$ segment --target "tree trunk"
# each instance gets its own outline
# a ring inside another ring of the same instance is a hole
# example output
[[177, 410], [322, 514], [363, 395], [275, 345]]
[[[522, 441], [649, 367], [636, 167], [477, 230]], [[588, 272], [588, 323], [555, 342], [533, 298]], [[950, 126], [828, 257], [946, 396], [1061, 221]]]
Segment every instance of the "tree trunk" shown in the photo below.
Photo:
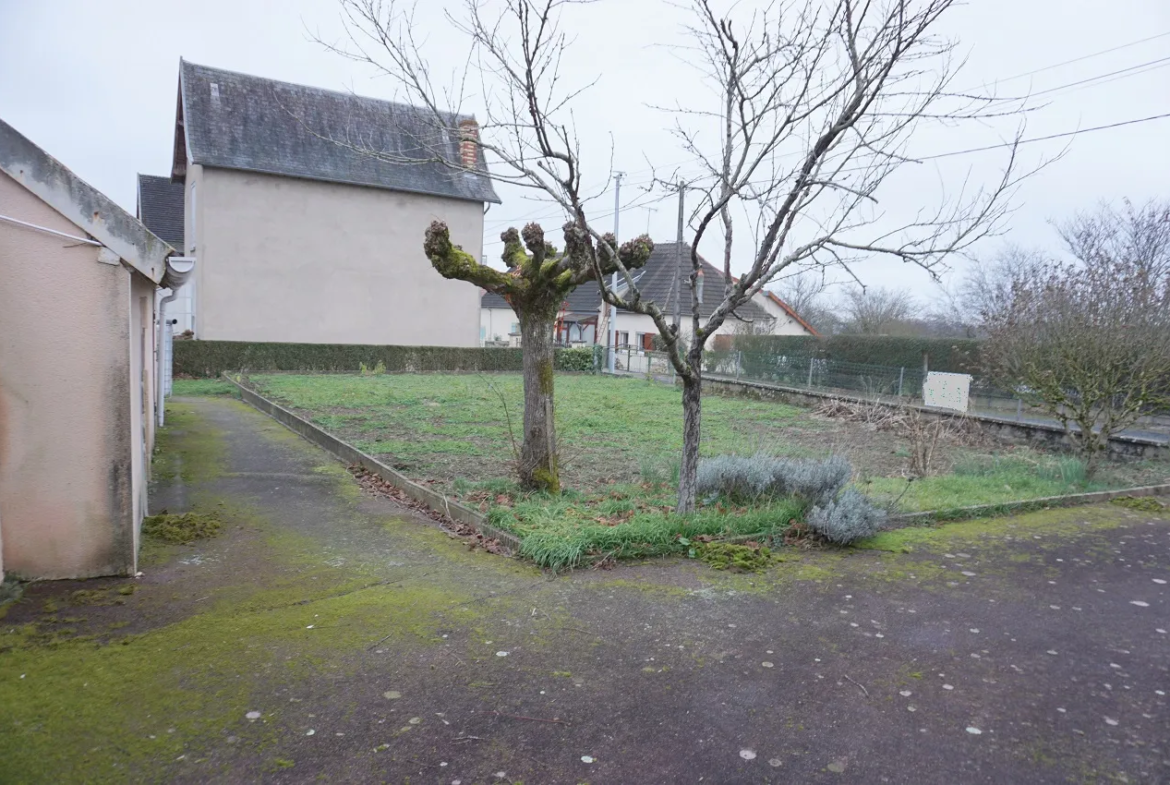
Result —
[[677, 513], [690, 513], [696, 509], [697, 475], [701, 437], [701, 378], [702, 366], [701, 362], [689, 362], [691, 373], [683, 378], [683, 446], [679, 477]]
[[556, 313], [555, 309], [533, 313], [527, 308], [524, 313], [519, 314], [522, 342], [524, 400], [524, 435], [520, 458], [519, 473], [522, 486], [528, 489], [559, 493], [560, 488], [555, 436], [554, 411], [554, 357], [553, 334]]

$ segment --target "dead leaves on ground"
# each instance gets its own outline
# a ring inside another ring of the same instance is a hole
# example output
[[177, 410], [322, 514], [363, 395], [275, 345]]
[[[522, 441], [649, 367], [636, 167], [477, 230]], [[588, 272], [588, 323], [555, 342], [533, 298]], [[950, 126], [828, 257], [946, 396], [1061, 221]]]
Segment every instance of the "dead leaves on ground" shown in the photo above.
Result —
[[470, 549], [481, 548], [490, 553], [507, 556], [512, 555], [510, 550], [496, 539], [486, 537], [473, 526], [452, 519], [446, 515], [410, 497], [384, 479], [360, 466], [355, 465], [348, 468], [358, 482], [362, 489], [371, 495], [385, 497], [440, 524], [441, 528], [451, 536], [463, 539]]

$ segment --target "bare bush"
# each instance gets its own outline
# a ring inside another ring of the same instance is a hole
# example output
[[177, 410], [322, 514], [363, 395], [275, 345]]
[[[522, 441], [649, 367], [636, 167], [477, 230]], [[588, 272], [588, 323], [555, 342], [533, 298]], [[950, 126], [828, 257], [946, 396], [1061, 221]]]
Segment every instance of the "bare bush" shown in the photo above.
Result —
[[1126, 256], [1071, 266], [1055, 264], [1023, 272], [1013, 279], [1011, 298], [985, 312], [984, 325], [989, 335], [980, 352], [985, 369], [994, 382], [1016, 393], [1060, 422], [1069, 440], [1085, 460], [1091, 474], [1113, 435], [1134, 423], [1145, 411], [1170, 409], [1170, 276], [1156, 277], [1149, 264]]

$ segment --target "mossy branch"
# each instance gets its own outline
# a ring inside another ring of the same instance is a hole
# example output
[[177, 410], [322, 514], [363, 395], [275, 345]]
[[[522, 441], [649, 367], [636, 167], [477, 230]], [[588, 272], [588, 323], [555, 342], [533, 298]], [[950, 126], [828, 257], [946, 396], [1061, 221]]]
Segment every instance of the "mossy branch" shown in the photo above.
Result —
[[470, 254], [450, 242], [449, 229], [443, 221], [433, 221], [426, 232], [424, 250], [434, 269], [445, 278], [466, 281], [477, 285], [499, 294], [510, 294], [514, 279], [506, 274], [481, 264]]

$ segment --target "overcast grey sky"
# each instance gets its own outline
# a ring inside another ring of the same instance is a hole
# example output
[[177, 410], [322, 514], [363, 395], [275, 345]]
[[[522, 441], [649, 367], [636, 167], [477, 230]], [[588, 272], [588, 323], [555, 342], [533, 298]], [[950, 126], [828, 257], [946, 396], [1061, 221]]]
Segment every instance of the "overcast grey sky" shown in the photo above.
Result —
[[[179, 59], [284, 80], [387, 98], [396, 98], [392, 82], [324, 50], [306, 35], [307, 26], [328, 39], [340, 35], [335, 0], [0, 0], [0, 116], [133, 213], [136, 173], [169, 174]], [[591, 183], [606, 182], [612, 138], [615, 167], [629, 173], [622, 201], [653, 199], [636, 189], [649, 178], [647, 158], [658, 167], [681, 163], [683, 175], [694, 168], [665, 129], [671, 121], [645, 104], [709, 99], [669, 48], [680, 41], [680, 13], [660, 0], [605, 0], [573, 12], [581, 43], [565, 63], [566, 77], [579, 83], [599, 75], [600, 81], [580, 102], [576, 116]], [[1170, 31], [1170, 2], [1157, 0], [977, 0], [954, 10], [944, 30], [968, 58], [959, 87], [979, 86]], [[1026, 164], [1069, 147], [1066, 156], [1023, 185], [1005, 239], [1025, 245], [1055, 246], [1049, 221], [1106, 200], [1170, 197], [1170, 118], [1024, 147]], [[1035, 97], [1025, 136], [1042, 136], [1170, 112], [1170, 34], [999, 85], [1000, 94], [1038, 93], [1123, 69], [1150, 64], [1108, 80], [1045, 93]], [[985, 179], [1003, 162], [1003, 150], [920, 164], [912, 180], [884, 195], [886, 204], [908, 208], [930, 198], [931, 191], [916, 182], [953, 190], [967, 175]], [[913, 152], [923, 155], [994, 144], [1011, 134], [1015, 122], [930, 131], [914, 142]], [[669, 200], [623, 211], [622, 236], [648, 230], [658, 240], [674, 240], [676, 204]], [[556, 212], [504, 190], [505, 202], [487, 215], [487, 253], [498, 256], [501, 227]], [[448, 73], [466, 61], [466, 49], [445, 47], [440, 1], [433, 0], [418, 15], [438, 73]], [[857, 268], [866, 284], [910, 287], [925, 297], [933, 292], [927, 275], [896, 261], [873, 261]], [[612, 192], [599, 200], [597, 213], [611, 212]]]

